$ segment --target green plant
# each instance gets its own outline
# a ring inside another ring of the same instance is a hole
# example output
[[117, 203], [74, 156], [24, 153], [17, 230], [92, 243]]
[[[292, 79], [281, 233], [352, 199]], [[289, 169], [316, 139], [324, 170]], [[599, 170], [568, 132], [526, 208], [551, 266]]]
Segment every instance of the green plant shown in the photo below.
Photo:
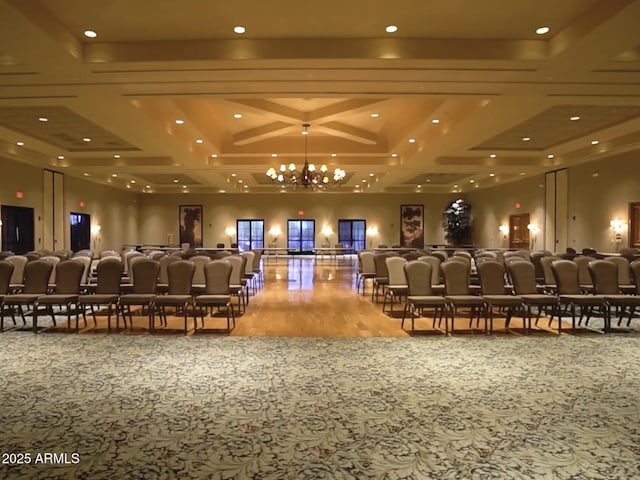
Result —
[[442, 225], [445, 232], [445, 238], [449, 243], [458, 245], [463, 244], [468, 244], [472, 243], [472, 227], [473, 219], [471, 213], [471, 206], [461, 199], [459, 199], [450, 203], [443, 213]]

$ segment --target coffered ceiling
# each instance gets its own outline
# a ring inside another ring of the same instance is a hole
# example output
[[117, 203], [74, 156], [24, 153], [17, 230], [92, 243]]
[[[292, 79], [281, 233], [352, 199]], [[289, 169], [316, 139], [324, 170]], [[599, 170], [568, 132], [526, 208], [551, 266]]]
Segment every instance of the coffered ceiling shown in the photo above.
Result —
[[[264, 173], [270, 166], [305, 162], [305, 144], [301, 124], [309, 123], [308, 161], [346, 169], [346, 183], [335, 192], [451, 192], [482, 188], [640, 148], [640, 0], [485, 0], [477, 3], [466, 0], [324, 0], [315, 4], [289, 0], [247, 0], [236, 2], [213, 0], [114, 0], [96, 3], [83, 0], [0, 0], [0, 157], [22, 161], [120, 188], [151, 193], [184, 192], [279, 192]], [[397, 32], [386, 33], [387, 25], [397, 25]], [[96, 31], [96, 39], [83, 35], [86, 30]], [[549, 28], [548, 34], [535, 33], [542, 25]], [[247, 29], [243, 34], [234, 33], [235, 25]]]

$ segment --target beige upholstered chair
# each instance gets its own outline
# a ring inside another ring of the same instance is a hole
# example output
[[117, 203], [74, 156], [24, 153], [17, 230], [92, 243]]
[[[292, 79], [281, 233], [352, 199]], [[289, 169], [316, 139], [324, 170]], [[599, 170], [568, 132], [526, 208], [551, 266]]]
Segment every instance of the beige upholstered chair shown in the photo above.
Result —
[[107, 306], [107, 320], [108, 332], [111, 332], [111, 317], [114, 306], [116, 313], [116, 328], [119, 328], [119, 308], [118, 304], [120, 295], [120, 287], [122, 276], [124, 269], [124, 264], [119, 257], [112, 256], [112, 260], [99, 261], [96, 268], [97, 276], [97, 282], [93, 294], [84, 294], [79, 296], [78, 303], [80, 307], [85, 309], [88, 305], [93, 316], [94, 326], [97, 325], [94, 307], [99, 306]]
[[9, 309], [15, 326], [15, 311], [19, 312], [24, 325], [26, 322], [23, 307], [28, 307], [35, 308], [35, 303], [39, 297], [46, 294], [49, 286], [49, 280], [54, 263], [38, 259], [27, 263], [24, 268], [24, 283], [19, 293], [15, 293], [4, 296], [2, 314], [0, 318], [0, 332], [3, 328], [4, 317]]
[[239, 254], [246, 258], [247, 262], [246, 262], [244, 278], [247, 280], [247, 288], [249, 292], [249, 288], [254, 295], [257, 291], [256, 283], [255, 279], [256, 275], [254, 271], [254, 267], [255, 251], [246, 251]]
[[384, 293], [382, 310], [384, 313], [388, 297], [390, 302], [390, 313], [393, 314], [395, 300], [403, 297], [407, 295], [408, 289], [407, 281], [403, 267], [408, 261], [404, 258], [399, 256], [394, 256], [385, 259], [388, 275], [388, 284], [383, 287]]
[[441, 267], [442, 261], [440, 257], [432, 255], [425, 255], [418, 258], [418, 260], [431, 264], [431, 270], [432, 274], [431, 279], [431, 287], [435, 292], [439, 294], [444, 293], [444, 285], [442, 280], [442, 276]]
[[[4, 296], [10, 293], [10, 281], [15, 267], [12, 263], [5, 261], [0, 261], [0, 315], [2, 315], [4, 308]], [[15, 319], [14, 322], [15, 325]]]
[[510, 293], [505, 285], [506, 279], [506, 272], [503, 264], [495, 260], [486, 260], [478, 264], [477, 268], [482, 292], [482, 296], [486, 303], [486, 314], [488, 317], [489, 326], [488, 328], [490, 333], [493, 329], [494, 309], [507, 309], [505, 324], [505, 328], [508, 330], [514, 311], [523, 307], [523, 302], [521, 298]]
[[[194, 302], [196, 310], [200, 312], [202, 329], [204, 326], [204, 321], [206, 309], [217, 308], [225, 308], [227, 316], [227, 330], [231, 331], [231, 320], [235, 328], [235, 316], [231, 302], [231, 296], [229, 292], [229, 288], [232, 269], [232, 264], [225, 260], [213, 260], [205, 266], [205, 273], [206, 285], [204, 294], [196, 296]], [[197, 322], [194, 316], [194, 329], [197, 330]]]
[[38, 297], [34, 305], [33, 316], [33, 330], [37, 333], [38, 307], [43, 306], [49, 313], [54, 325], [56, 324], [54, 307], [59, 307], [61, 310], [57, 313], [66, 313], [67, 319], [67, 330], [69, 330], [71, 325], [71, 315], [75, 314], [77, 332], [79, 329], [78, 321], [79, 315], [78, 301], [80, 293], [80, 288], [85, 267], [82, 263], [72, 260], [64, 260], [56, 264], [56, 282], [52, 293], [44, 295]]
[[631, 276], [631, 272], [630, 263], [628, 259], [622, 256], [612, 256], [610, 257], [606, 257], [605, 260], [615, 263], [618, 267], [618, 284], [621, 291], [625, 293], [631, 293], [635, 292], [635, 285], [633, 281]]
[[606, 260], [593, 260], [589, 265], [589, 270], [593, 280], [594, 294], [603, 296], [605, 300], [605, 331], [611, 330], [611, 307], [615, 308], [618, 312], [618, 325], [619, 327], [626, 311], [628, 314], [627, 326], [629, 326], [636, 308], [640, 306], [640, 296], [623, 294], [620, 290], [618, 268], [617, 263]]
[[360, 284], [362, 284], [362, 294], [365, 295], [366, 281], [370, 279], [374, 279], [376, 275], [375, 271], [374, 254], [372, 251], [361, 251], [357, 253], [358, 261], [358, 271], [356, 283], [356, 290], [360, 292]]
[[230, 279], [229, 291], [232, 296], [236, 296], [238, 300], [238, 313], [240, 314], [244, 312], [246, 308], [246, 304], [245, 300], [246, 296], [246, 280], [243, 278], [245, 269], [246, 258], [239, 255], [231, 255], [223, 259], [232, 265], [232, 271]]
[[211, 262], [211, 258], [206, 255], [195, 255], [188, 259], [195, 264], [195, 271], [192, 283], [192, 291], [195, 295], [203, 292], [205, 288], [206, 279], [205, 278], [205, 266]]
[[4, 260], [14, 265], [14, 268], [10, 282], [10, 285], [17, 287], [23, 284], [24, 278], [24, 271], [25, 267], [28, 262], [28, 258], [23, 255], [11, 255]]
[[126, 316], [128, 315], [130, 323], [130, 328], [133, 328], [132, 306], [140, 306], [144, 312], [145, 307], [148, 315], [149, 329], [152, 332], [154, 328], [154, 313], [153, 302], [155, 300], [159, 269], [159, 262], [149, 259], [145, 257], [135, 262], [132, 266], [132, 292], [120, 296], [119, 307], [126, 325]]
[[[450, 259], [441, 265], [445, 282], [445, 296], [451, 321], [451, 332], [454, 332], [455, 317], [457, 316], [459, 307], [469, 309], [470, 329], [473, 324], [473, 319], [477, 317], [477, 322], [479, 323], [481, 315], [484, 311], [486, 304], [482, 296], [472, 294], [470, 288], [470, 262], [459, 260]], [[485, 318], [485, 332], [488, 326]]]
[[376, 253], [374, 256], [374, 262], [376, 274], [373, 281], [372, 297], [372, 301], [377, 302], [380, 291], [389, 282], [388, 273], [386, 262], [386, 259], [392, 257], [397, 256], [397, 254], [392, 252], [387, 252], [383, 253]]
[[[418, 260], [404, 263], [403, 266], [407, 283], [407, 298], [402, 317], [401, 328], [404, 328], [404, 324], [407, 313], [411, 313], [411, 332], [415, 333], [415, 317], [417, 314], [422, 315], [425, 309], [433, 309], [433, 328], [435, 328], [435, 323], [438, 316], [441, 322], [446, 306], [446, 300], [440, 295], [435, 295], [431, 289], [432, 267], [430, 263]], [[447, 333], [447, 322], [445, 322], [445, 333]]]
[[166, 328], [167, 322], [166, 307], [174, 307], [176, 310], [176, 314], [182, 312], [184, 319], [184, 330], [185, 336], [188, 332], [187, 318], [188, 312], [188, 307], [192, 304], [193, 297], [191, 292], [192, 288], [192, 282], [196, 267], [194, 262], [190, 260], [179, 260], [168, 265], [167, 269], [168, 273], [168, 287], [166, 295], [156, 295], [153, 304], [159, 314], [162, 323]]

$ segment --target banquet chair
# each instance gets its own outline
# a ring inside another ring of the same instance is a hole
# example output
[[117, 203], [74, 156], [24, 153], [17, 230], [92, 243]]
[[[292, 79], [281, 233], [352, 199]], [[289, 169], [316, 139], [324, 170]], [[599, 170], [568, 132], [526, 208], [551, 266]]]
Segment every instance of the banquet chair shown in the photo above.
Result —
[[16, 288], [20, 287], [23, 283], [24, 279], [24, 271], [25, 267], [28, 262], [28, 258], [23, 255], [12, 255], [5, 258], [5, 262], [6, 261], [14, 265], [14, 269], [11, 277], [10, 284], [12, 288]]
[[[532, 308], [535, 307], [536, 313], [535, 324], [537, 325], [543, 310], [546, 314], [550, 309], [551, 314], [549, 324], [551, 324], [558, 305], [558, 298], [552, 294], [545, 293], [541, 286], [536, 284], [535, 269], [533, 263], [523, 260], [519, 261], [514, 261], [506, 263], [506, 268], [510, 279], [513, 286], [514, 294], [518, 296], [526, 308], [524, 323], [526, 333], [531, 331]], [[558, 321], [562, 322], [559, 316]]]
[[155, 299], [159, 268], [159, 262], [149, 259], [145, 257], [135, 262], [132, 266], [132, 289], [131, 293], [121, 294], [119, 302], [120, 312], [126, 325], [126, 316], [128, 315], [130, 324], [128, 328], [133, 329], [132, 306], [140, 306], [143, 313], [146, 307], [150, 331], [154, 330], [154, 314], [153, 303]]
[[618, 283], [620, 290], [624, 293], [632, 293], [636, 291], [636, 287], [632, 279], [631, 272], [630, 263], [628, 259], [622, 256], [610, 256], [603, 259], [615, 263], [618, 267]]
[[589, 263], [595, 259], [589, 256], [577, 255], [571, 260], [575, 262], [578, 267], [578, 273], [580, 288], [583, 293], [593, 293], [593, 282], [591, 274], [589, 268]]
[[99, 261], [96, 268], [97, 278], [97, 282], [92, 289], [92, 294], [87, 293], [79, 295], [78, 303], [83, 313], [83, 317], [86, 317], [85, 311], [87, 306], [89, 306], [93, 318], [94, 326], [97, 325], [95, 310], [96, 306], [107, 306], [107, 324], [108, 332], [111, 333], [111, 317], [114, 306], [116, 314], [116, 328], [119, 328], [119, 307], [120, 287], [122, 276], [124, 269], [124, 264], [119, 257], [111, 256], [111, 260]]
[[621, 324], [625, 311], [628, 311], [628, 317], [627, 326], [629, 326], [636, 308], [640, 306], [640, 296], [635, 295], [623, 294], [620, 288], [619, 281], [618, 267], [615, 262], [611, 262], [606, 259], [604, 260], [593, 260], [589, 265], [589, 270], [593, 280], [594, 294], [603, 296], [605, 301], [605, 331], [611, 330], [611, 308], [614, 307], [618, 313], [618, 327]]
[[231, 255], [223, 259], [232, 265], [232, 270], [229, 287], [230, 295], [238, 297], [238, 314], [244, 313], [246, 306], [245, 300], [246, 290], [246, 279], [243, 278], [246, 262], [246, 258], [239, 255]]
[[190, 260], [180, 260], [170, 264], [167, 268], [168, 274], [168, 285], [167, 294], [154, 296], [153, 307], [158, 311], [161, 322], [166, 328], [167, 320], [166, 307], [174, 307], [176, 310], [176, 316], [181, 311], [184, 317], [184, 330], [185, 336], [188, 332], [188, 308], [193, 299], [192, 290], [192, 282], [195, 272], [196, 266], [194, 262]]
[[[579, 326], [582, 322], [582, 318], [586, 316], [586, 326], [595, 308], [600, 309], [604, 314], [605, 306], [605, 300], [603, 296], [599, 295], [584, 294], [581, 290], [579, 280], [578, 267], [574, 261], [561, 259], [553, 262], [551, 266], [556, 282], [559, 304], [560, 307], [564, 306], [570, 310], [572, 319], [572, 329], [575, 330], [576, 326], [576, 308], [580, 313]], [[605, 318], [604, 333], [609, 329]], [[561, 324], [559, 324], [559, 333], [561, 328]]]
[[357, 256], [358, 260], [358, 270], [356, 284], [356, 289], [359, 293], [359, 287], [362, 283], [362, 294], [365, 295], [366, 283], [367, 279], [374, 279], [376, 275], [375, 271], [374, 254], [372, 251], [363, 250], [358, 252]]
[[[458, 260], [450, 259], [442, 264], [442, 268], [445, 282], [445, 293], [444, 297], [447, 303], [448, 311], [451, 321], [451, 334], [455, 329], [454, 325], [456, 316], [459, 308], [468, 308], [470, 312], [470, 329], [473, 324], [473, 319], [477, 317], [477, 323], [479, 323], [481, 314], [486, 307], [486, 303], [482, 296], [472, 294], [470, 288], [470, 262], [460, 259], [464, 258], [460, 256]], [[485, 333], [487, 330], [488, 325], [485, 318]]]
[[250, 291], [255, 295], [257, 291], [255, 279], [256, 275], [254, 271], [254, 264], [255, 252], [251, 251], [240, 252], [240, 255], [246, 258], [245, 272], [243, 276], [247, 281], [247, 294]]
[[430, 264], [432, 268], [431, 271], [431, 287], [434, 292], [439, 293], [444, 293], [444, 285], [442, 281], [442, 276], [441, 267], [442, 261], [440, 257], [432, 255], [423, 255], [417, 259]]
[[392, 252], [386, 252], [384, 253], [378, 253], [374, 254], [374, 262], [376, 275], [373, 280], [372, 296], [371, 300], [377, 303], [380, 289], [389, 283], [388, 271], [386, 263], [386, 259], [392, 257], [397, 256], [397, 254]]
[[[418, 260], [403, 263], [403, 267], [407, 283], [407, 300], [403, 312], [401, 327], [402, 329], [408, 312], [411, 314], [411, 333], [415, 333], [415, 318], [417, 314], [423, 315], [424, 309], [433, 309], [433, 328], [435, 328], [435, 324], [438, 313], [441, 322], [446, 306], [446, 300], [440, 295], [435, 295], [431, 289], [432, 267], [430, 263], [425, 262]], [[445, 320], [445, 334], [448, 333], [447, 323]]]
[[385, 312], [387, 297], [390, 301], [390, 313], [393, 314], [394, 308], [394, 299], [406, 296], [408, 289], [407, 281], [403, 266], [408, 262], [405, 258], [398, 256], [394, 256], [385, 259], [388, 273], [388, 283], [383, 288], [383, 300], [382, 311]]
[[506, 277], [506, 271], [503, 264], [495, 260], [487, 260], [478, 263], [477, 268], [482, 292], [482, 296], [486, 303], [485, 322], [489, 322], [488, 332], [493, 332], [494, 308], [503, 309], [507, 309], [505, 324], [505, 328], [507, 331], [514, 311], [523, 307], [523, 302], [521, 298], [509, 293], [505, 285]]
[[195, 295], [203, 292], [205, 288], [206, 279], [205, 278], [205, 267], [212, 259], [207, 255], [203, 255], [199, 254], [191, 257], [188, 259], [195, 264], [195, 271], [192, 282], [192, 291]]
[[14, 293], [4, 296], [0, 318], [0, 331], [3, 330], [4, 317], [8, 306], [11, 313], [12, 320], [15, 326], [15, 311], [19, 312], [24, 326], [26, 323], [23, 307], [37, 308], [36, 304], [38, 297], [46, 294], [49, 286], [49, 280], [53, 266], [51, 262], [44, 260], [37, 259], [27, 263], [24, 268], [24, 282], [22, 287], [18, 293]]
[[[4, 309], [4, 296], [10, 293], [10, 282], [13, 272], [15, 268], [13, 264], [9, 262], [2, 260], [0, 263], [0, 315]], [[15, 319], [14, 324], [15, 326]]]
[[38, 297], [34, 305], [33, 316], [33, 332], [37, 333], [38, 307], [42, 306], [48, 311], [54, 325], [56, 325], [54, 307], [60, 307], [59, 313], [65, 313], [67, 317], [67, 330], [71, 329], [71, 315], [75, 313], [76, 327], [76, 331], [79, 331], [79, 309], [78, 302], [82, 279], [86, 266], [79, 262], [72, 260], [63, 260], [56, 264], [56, 282], [52, 293], [44, 295]]
[[204, 294], [195, 296], [194, 303], [195, 308], [194, 313], [194, 330], [197, 330], [197, 321], [196, 316], [199, 311], [201, 319], [201, 328], [204, 328], [204, 320], [207, 309], [217, 308], [218, 310], [223, 307], [226, 309], [227, 326], [227, 330], [231, 331], [231, 320], [235, 328], [235, 316], [233, 308], [231, 304], [231, 296], [229, 292], [229, 288], [232, 269], [232, 264], [225, 260], [213, 260], [205, 266], [205, 290]]

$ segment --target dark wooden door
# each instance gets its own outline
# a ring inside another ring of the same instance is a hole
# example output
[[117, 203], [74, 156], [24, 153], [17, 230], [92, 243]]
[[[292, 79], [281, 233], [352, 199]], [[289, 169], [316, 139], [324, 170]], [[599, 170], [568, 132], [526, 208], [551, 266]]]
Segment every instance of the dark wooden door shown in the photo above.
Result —
[[640, 248], [640, 202], [633, 202], [629, 204], [629, 246], [633, 248]]
[[530, 213], [525, 214], [511, 215], [509, 217], [509, 248], [520, 249], [529, 249], [530, 241], [528, 226], [530, 222]]

